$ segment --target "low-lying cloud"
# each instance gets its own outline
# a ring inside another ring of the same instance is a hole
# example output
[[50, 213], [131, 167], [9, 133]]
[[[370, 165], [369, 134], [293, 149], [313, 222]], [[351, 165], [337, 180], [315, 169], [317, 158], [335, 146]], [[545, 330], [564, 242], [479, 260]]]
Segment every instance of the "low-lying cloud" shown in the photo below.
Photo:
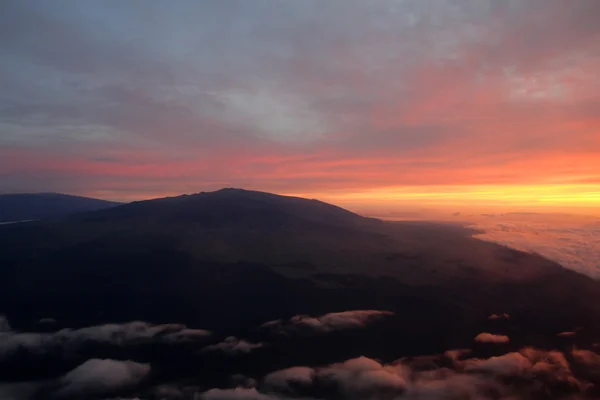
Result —
[[510, 315], [506, 313], [502, 313], [504, 314], [493, 314], [488, 317], [489, 320], [494, 320], [509, 319], [510, 317]]
[[[360, 357], [321, 367], [298, 366], [272, 372], [264, 377], [256, 387], [215, 388], [202, 393], [201, 398], [207, 400], [223, 400], [236, 399], [267, 400], [297, 398], [392, 399], [402, 400], [417, 399], [444, 400], [463, 399], [515, 399], [548, 398], [591, 399], [596, 397], [594, 375], [589, 373], [576, 375], [574, 371], [600, 371], [600, 355], [586, 350], [574, 350], [569, 354], [526, 347], [518, 351], [482, 359], [465, 357], [468, 351], [451, 351], [443, 355], [406, 358], [387, 364], [365, 357]], [[547, 397], [552, 393], [558, 393], [557, 397]]]
[[305, 315], [298, 315], [293, 317], [288, 320], [276, 320], [265, 323], [261, 327], [275, 333], [281, 333], [285, 334], [294, 333], [324, 333], [344, 330], [365, 328], [366, 326], [382, 319], [394, 315], [389, 311], [367, 310], [356, 310], [334, 313], [330, 313], [317, 317], [313, 317]]
[[135, 345], [152, 342], [171, 344], [198, 340], [209, 336], [212, 332], [201, 329], [191, 329], [181, 324], [167, 324], [155, 325], [139, 321], [121, 324], [108, 324], [75, 329], [65, 329], [52, 333], [39, 333], [15, 332], [10, 330], [10, 325], [4, 320], [5, 331], [0, 330], [0, 361], [14, 354], [19, 350], [24, 350], [31, 354], [43, 354], [51, 350], [70, 349], [75, 349], [88, 344], [105, 344], [119, 346]]
[[247, 354], [255, 350], [264, 346], [264, 343], [252, 343], [242, 339], [239, 339], [233, 336], [229, 336], [224, 341], [216, 344], [205, 347], [201, 352], [221, 352], [228, 355], [232, 355]]
[[484, 332], [479, 334], [475, 337], [475, 341], [477, 342], [484, 343], [491, 343], [498, 344], [507, 343], [511, 340], [508, 336], [504, 335], [491, 334], [491, 333]]
[[150, 365], [127, 360], [97, 359], [90, 359], [58, 378], [41, 381], [29, 381], [10, 383], [0, 383], [0, 400], [28, 400], [59, 399], [63, 400], [96, 398], [117, 394], [125, 390], [135, 390], [142, 381], [147, 378], [151, 370]]
[[483, 232], [474, 236], [477, 238], [496, 243], [522, 251], [538, 254], [556, 262], [564, 267], [600, 280], [600, 222], [592, 223], [592, 218], [584, 219], [573, 217], [545, 215], [543, 214], [526, 216], [520, 215], [516, 218], [511, 214], [496, 216], [493, 220], [485, 221], [479, 221], [471, 227]]
[[133, 387], [140, 383], [150, 372], [150, 366], [147, 364], [143, 364], [131, 361], [120, 361], [105, 359], [92, 359], [87, 361], [65, 375], [60, 381], [63, 386], [57, 393], [61, 396], [87, 396], [108, 394], [117, 391]]

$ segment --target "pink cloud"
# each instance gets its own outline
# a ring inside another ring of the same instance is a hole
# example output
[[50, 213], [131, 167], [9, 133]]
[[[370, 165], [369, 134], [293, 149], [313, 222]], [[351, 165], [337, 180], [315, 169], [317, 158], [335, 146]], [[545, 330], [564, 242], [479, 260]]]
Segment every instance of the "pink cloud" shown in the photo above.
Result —
[[510, 340], [508, 336], [504, 335], [499, 335], [488, 333], [480, 333], [475, 337], [475, 341], [477, 342], [484, 343], [492, 343], [499, 344], [508, 343]]

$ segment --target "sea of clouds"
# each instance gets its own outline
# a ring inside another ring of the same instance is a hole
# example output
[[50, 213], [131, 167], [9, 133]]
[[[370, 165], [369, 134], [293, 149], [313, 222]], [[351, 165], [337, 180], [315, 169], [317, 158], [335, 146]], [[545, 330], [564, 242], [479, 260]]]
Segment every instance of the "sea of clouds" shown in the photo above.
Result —
[[[158, 379], [161, 367], [153, 364], [147, 354], [143, 360], [98, 358], [89, 358], [61, 376], [44, 380], [0, 381], [0, 400], [114, 400], [118, 399], [159, 400], [414, 400], [422, 399], [439, 400], [487, 399], [494, 400], [567, 399], [572, 400], [597, 399], [600, 392], [600, 354], [571, 345], [558, 349], [542, 349], [531, 346], [509, 347], [510, 336], [483, 332], [473, 338], [474, 347], [486, 346], [483, 357], [478, 356], [470, 349], [455, 349], [439, 354], [405, 357], [387, 363], [365, 356], [343, 358], [336, 363], [315, 366], [294, 364], [253, 377], [237, 374], [223, 380], [219, 386], [208, 385], [201, 379], [178, 379], [167, 374], [165, 379]], [[230, 336], [223, 341], [206, 347], [206, 343], [214, 334], [205, 330], [191, 329], [179, 324], [154, 325], [140, 321], [122, 324], [110, 324], [44, 334], [15, 332], [4, 317], [0, 317], [4, 330], [1, 339], [43, 359], [43, 354], [58, 342], [68, 354], [75, 355], [80, 347], [92, 342], [127, 348], [143, 342], [167, 342], [174, 346], [184, 343], [196, 345], [197, 363], [215, 362], [215, 358], [201, 358], [208, 353], [219, 352], [225, 357], [246, 356], [251, 352], [264, 350], [270, 343], [253, 343]], [[259, 327], [273, 334], [273, 340], [280, 335], [328, 335], [336, 331], [367, 329], [381, 319], [394, 317], [393, 313], [381, 310], [352, 310], [316, 316], [298, 315], [287, 320], [270, 321]], [[509, 314], [494, 315], [487, 318], [510, 320]], [[29, 340], [21, 341], [25, 338], [40, 337], [31, 348]]]
[[600, 279], [600, 219], [592, 217], [563, 215], [557, 214], [510, 213], [506, 214], [491, 214], [481, 215], [468, 226], [482, 232], [474, 236], [480, 239], [493, 242], [522, 251], [539, 254], [560, 264], [564, 267], [571, 269], [596, 279]]

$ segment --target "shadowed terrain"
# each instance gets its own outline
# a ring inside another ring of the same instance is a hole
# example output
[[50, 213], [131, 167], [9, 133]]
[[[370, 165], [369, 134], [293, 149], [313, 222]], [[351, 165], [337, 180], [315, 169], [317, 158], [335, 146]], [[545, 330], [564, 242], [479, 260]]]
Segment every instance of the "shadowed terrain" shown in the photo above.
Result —
[[0, 195], [0, 223], [17, 221], [32, 220], [55, 217], [59, 217], [74, 213], [99, 210], [116, 206], [122, 204], [114, 202], [90, 198], [54, 193], [35, 193], [33, 194], [8, 194]]
[[[173, 348], [173, 344], [137, 342], [136, 346], [112, 346], [89, 343], [75, 354], [60, 351], [66, 339], [47, 338], [54, 350], [41, 355], [26, 349], [0, 360], [0, 372], [11, 379], [54, 379], [94, 356], [152, 363], [151, 384], [185, 378], [209, 388], [225, 382], [235, 373], [258, 377], [277, 369], [298, 365], [322, 365], [364, 355], [388, 362], [401, 357], [437, 353], [465, 347], [490, 357], [489, 347], [472, 342], [481, 331], [510, 336], [510, 343], [496, 345], [505, 352], [533, 345], [543, 348], [591, 347], [600, 335], [600, 283], [540, 257], [471, 238], [473, 232], [456, 225], [412, 222], [387, 222], [366, 218], [318, 201], [233, 189], [224, 190], [134, 203], [58, 219], [0, 227], [0, 313], [5, 313], [13, 329], [36, 332], [136, 321], [155, 324], [176, 323], [212, 331], [212, 339], [202, 339], [202, 345], [211, 344], [214, 349], [252, 349], [244, 357], [232, 359], [215, 350], [200, 352], [196, 341]], [[315, 316], [352, 310], [383, 310], [389, 314], [366, 329], [339, 331], [326, 325], [330, 320], [298, 319], [266, 325], [281, 327], [279, 333], [260, 327], [265, 323], [305, 315]], [[231, 339], [218, 344], [226, 336], [248, 339], [248, 344]], [[490, 314], [510, 315], [510, 319], [489, 319]], [[321, 336], [306, 333], [316, 326]], [[575, 330], [577, 334], [556, 336], [562, 332]], [[39, 321], [52, 318], [51, 327]]]

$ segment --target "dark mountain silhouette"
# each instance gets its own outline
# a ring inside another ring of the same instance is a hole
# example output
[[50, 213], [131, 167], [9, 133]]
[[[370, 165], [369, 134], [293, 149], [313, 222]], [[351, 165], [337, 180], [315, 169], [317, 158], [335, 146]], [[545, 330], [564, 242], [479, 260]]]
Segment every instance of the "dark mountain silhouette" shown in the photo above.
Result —
[[[57, 328], [139, 320], [155, 323], [175, 322], [212, 330], [218, 334], [266, 340], [256, 331], [262, 323], [302, 314], [313, 315], [350, 310], [388, 310], [395, 314], [372, 330], [310, 341], [285, 342], [286, 357], [284, 362], [277, 344], [249, 364], [223, 363], [219, 372], [228, 376], [244, 369], [266, 372], [292, 365], [317, 365], [366, 354], [386, 360], [410, 354], [426, 354], [473, 346], [473, 337], [484, 331], [510, 335], [512, 347], [535, 343], [551, 348], [567, 340], [555, 334], [579, 328], [575, 341], [580, 345], [588, 345], [600, 335], [600, 283], [538, 256], [517, 251], [471, 238], [472, 232], [457, 225], [410, 222], [386, 222], [364, 217], [319, 201], [234, 189], [146, 201], [54, 219], [0, 226], [0, 313], [5, 313], [15, 329], [33, 329], [41, 318], [55, 318]], [[190, 358], [185, 371], [176, 370], [167, 360], [163, 371], [201, 375], [198, 364]], [[488, 315], [510, 313], [510, 320], [490, 321]], [[12, 363], [0, 370], [20, 376]], [[129, 360], [127, 352], [114, 355]], [[38, 378], [46, 378], [45, 372], [36, 372]], [[315, 351], [304, 351], [308, 346], [315, 346]]]
[[8, 222], [39, 219], [55, 217], [59, 217], [74, 213], [98, 210], [122, 204], [120, 203], [77, 196], [54, 193], [36, 193], [32, 194], [8, 194], [0, 195], [0, 222]]

